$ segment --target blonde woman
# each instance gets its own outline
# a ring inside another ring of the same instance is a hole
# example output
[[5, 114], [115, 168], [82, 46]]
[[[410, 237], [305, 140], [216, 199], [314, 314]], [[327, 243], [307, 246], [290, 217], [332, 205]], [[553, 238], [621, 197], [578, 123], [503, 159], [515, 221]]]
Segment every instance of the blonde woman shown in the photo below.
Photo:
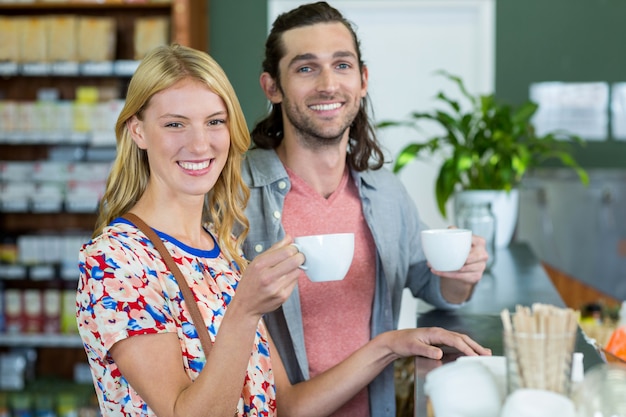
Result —
[[[206, 53], [177, 45], [156, 48], [142, 61], [130, 82], [125, 105], [116, 124], [117, 154], [107, 184], [93, 238], [79, 251], [80, 278], [77, 295], [77, 319], [103, 416], [138, 416], [275, 415], [276, 395], [269, 355], [269, 340], [261, 316], [279, 307], [292, 291], [303, 259], [287, 237], [249, 264], [242, 257], [241, 246], [248, 224], [243, 212], [249, 193], [240, 176], [240, 164], [250, 142], [244, 117], [234, 91], [221, 67]], [[120, 217], [128, 212], [136, 215], [155, 231], [179, 267], [193, 293], [213, 345], [205, 356], [187, 306], [194, 300], [183, 299], [179, 285], [150, 240], [133, 222]], [[245, 230], [236, 238], [231, 233], [235, 226]]]

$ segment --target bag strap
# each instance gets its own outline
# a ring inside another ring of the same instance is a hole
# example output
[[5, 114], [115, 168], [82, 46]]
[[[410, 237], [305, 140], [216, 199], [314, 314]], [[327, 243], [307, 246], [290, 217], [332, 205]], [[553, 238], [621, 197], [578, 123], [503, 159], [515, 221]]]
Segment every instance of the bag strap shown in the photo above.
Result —
[[136, 215], [132, 213], [126, 213], [121, 217], [131, 222], [147, 236], [151, 241], [160, 254], [169, 269], [173, 274], [180, 288], [198, 335], [206, 357], [208, 357], [212, 344], [209, 333], [201, 314], [194, 296], [179, 268], [168, 251], [160, 238], [155, 231]]

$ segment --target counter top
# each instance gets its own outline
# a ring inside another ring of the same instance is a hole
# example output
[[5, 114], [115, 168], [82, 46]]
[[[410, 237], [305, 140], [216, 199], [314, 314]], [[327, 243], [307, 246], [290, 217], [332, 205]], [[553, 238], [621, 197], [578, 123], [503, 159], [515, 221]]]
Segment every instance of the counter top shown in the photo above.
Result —
[[[467, 334], [484, 346], [491, 348], [494, 355], [503, 355], [502, 336], [502, 324], [499, 313], [504, 309], [515, 310], [516, 305], [530, 306], [534, 303], [541, 303], [564, 307], [563, 301], [536, 257], [528, 245], [521, 243], [513, 243], [510, 247], [497, 250], [496, 261], [491, 271], [485, 275], [476, 287], [470, 301], [458, 310], [452, 311], [436, 310], [420, 301], [418, 305], [417, 327], [437, 326]], [[421, 358], [411, 359], [414, 370], [414, 417], [427, 417], [426, 400], [423, 389], [425, 378], [429, 371], [447, 362], [455, 360], [459, 355], [454, 352], [445, 350], [444, 358], [440, 361]], [[602, 362], [600, 355], [585, 339], [579, 330], [576, 345], [576, 351], [583, 352], [585, 369]]]

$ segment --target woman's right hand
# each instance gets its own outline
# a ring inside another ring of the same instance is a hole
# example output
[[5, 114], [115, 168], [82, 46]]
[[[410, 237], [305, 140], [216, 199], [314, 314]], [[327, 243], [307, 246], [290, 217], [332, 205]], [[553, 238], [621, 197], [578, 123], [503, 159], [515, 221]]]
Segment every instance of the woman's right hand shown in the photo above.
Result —
[[235, 299], [244, 300], [249, 309], [251, 314], [261, 315], [275, 310], [283, 304], [294, 289], [301, 271], [298, 267], [305, 261], [304, 255], [300, 253], [294, 245], [291, 237], [287, 236], [259, 255], [247, 266], [237, 289]]

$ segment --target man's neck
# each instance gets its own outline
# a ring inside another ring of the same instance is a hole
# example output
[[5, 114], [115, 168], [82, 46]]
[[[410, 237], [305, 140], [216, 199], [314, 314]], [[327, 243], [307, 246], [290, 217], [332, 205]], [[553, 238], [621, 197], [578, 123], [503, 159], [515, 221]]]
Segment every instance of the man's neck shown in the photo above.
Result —
[[276, 150], [279, 157], [283, 164], [301, 178], [321, 195], [326, 198], [332, 194], [336, 189], [341, 181], [346, 165], [346, 149], [347, 145], [343, 140], [340, 144], [323, 148], [313, 149], [306, 148], [292, 141], [284, 140]]

